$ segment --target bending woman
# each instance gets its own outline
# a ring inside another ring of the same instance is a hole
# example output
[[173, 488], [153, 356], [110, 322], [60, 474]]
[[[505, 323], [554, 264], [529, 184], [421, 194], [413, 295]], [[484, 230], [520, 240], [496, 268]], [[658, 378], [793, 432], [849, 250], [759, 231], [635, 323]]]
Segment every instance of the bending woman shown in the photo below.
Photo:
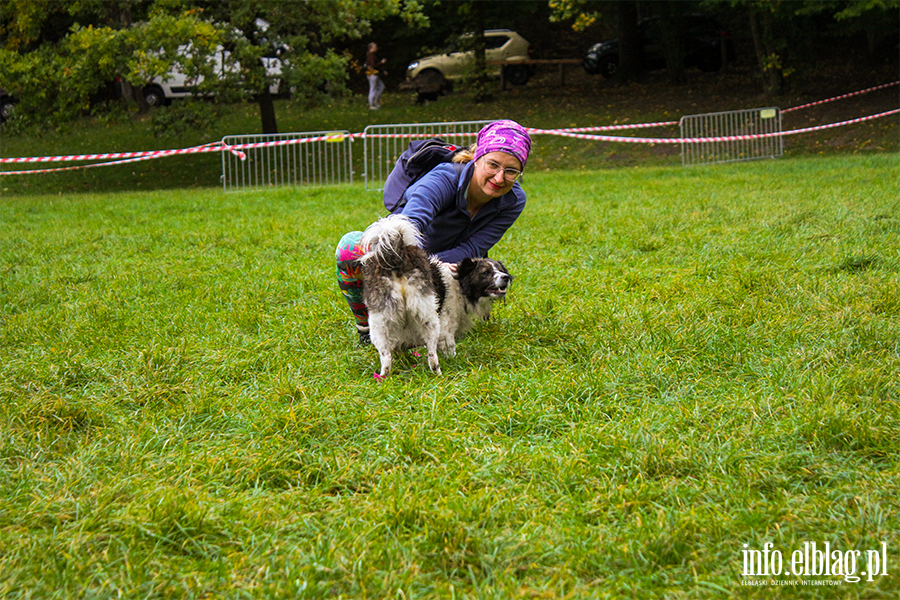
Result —
[[[455, 264], [466, 258], [484, 257], [519, 217], [526, 204], [526, 194], [517, 181], [525, 167], [531, 147], [531, 139], [524, 127], [513, 121], [503, 120], [486, 125], [479, 133], [474, 146], [454, 156], [454, 163], [466, 163], [463, 168], [450, 164], [440, 164], [410, 186], [404, 193], [405, 204], [399, 212], [410, 219], [417, 227], [422, 237], [424, 250], [444, 262]], [[365, 252], [359, 245], [362, 232], [356, 231], [343, 235], [336, 252], [338, 283], [351, 308], [362, 345], [369, 342], [368, 313], [363, 300], [361, 271], [359, 259]]]

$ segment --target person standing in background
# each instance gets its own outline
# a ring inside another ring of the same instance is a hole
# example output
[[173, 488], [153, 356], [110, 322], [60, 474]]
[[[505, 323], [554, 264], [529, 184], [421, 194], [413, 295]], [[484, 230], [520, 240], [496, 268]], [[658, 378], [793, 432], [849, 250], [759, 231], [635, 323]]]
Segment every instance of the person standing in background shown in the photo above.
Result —
[[367, 76], [369, 84], [369, 90], [368, 101], [370, 110], [375, 110], [380, 108], [380, 98], [385, 89], [385, 85], [378, 75], [381, 73], [380, 68], [386, 61], [384, 58], [378, 59], [377, 55], [378, 45], [374, 42], [370, 42], [368, 46], [368, 51], [366, 57]]

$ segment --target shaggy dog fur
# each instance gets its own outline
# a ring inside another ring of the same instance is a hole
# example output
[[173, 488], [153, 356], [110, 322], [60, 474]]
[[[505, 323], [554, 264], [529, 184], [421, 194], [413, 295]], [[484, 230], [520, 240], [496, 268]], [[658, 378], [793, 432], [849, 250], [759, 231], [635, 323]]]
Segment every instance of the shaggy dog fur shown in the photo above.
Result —
[[501, 262], [489, 259], [466, 259], [459, 263], [455, 276], [447, 264], [427, 255], [419, 245], [420, 240], [416, 227], [402, 215], [392, 215], [373, 224], [363, 233], [361, 244], [368, 251], [361, 257], [364, 300], [368, 308], [371, 343], [379, 352], [381, 364], [380, 378], [390, 374], [394, 350], [425, 345], [429, 366], [436, 375], [441, 373], [437, 351], [454, 356], [456, 339], [462, 335], [478, 320], [486, 320], [489, 316], [494, 300], [505, 297], [512, 278]]

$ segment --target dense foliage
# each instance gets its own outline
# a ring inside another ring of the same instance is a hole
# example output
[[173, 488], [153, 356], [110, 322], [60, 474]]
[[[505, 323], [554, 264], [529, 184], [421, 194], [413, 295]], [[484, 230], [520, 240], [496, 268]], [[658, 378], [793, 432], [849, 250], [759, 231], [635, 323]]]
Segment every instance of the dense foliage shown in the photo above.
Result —
[[[899, 0], [872, 0], [860, 2], [845, 0], [789, 2], [782, 0], [661, 2], [657, 1], [525, 0], [492, 3], [377, 0], [272, 2], [267, 0], [82, 0], [63, 3], [52, 0], [5, 0], [0, 19], [0, 86], [20, 101], [19, 120], [56, 125], [91, 111], [105, 112], [119, 95], [139, 106], [142, 86], [155, 76], [163, 76], [175, 67], [225, 101], [254, 97], [259, 103], [263, 131], [278, 129], [269, 89], [277, 77], [283, 91], [303, 101], [334, 97], [365, 83], [359, 73], [367, 36], [377, 39], [388, 61], [389, 78], [402, 79], [409, 61], [425, 53], [441, 51], [458, 35], [484, 27], [515, 29], [532, 43], [537, 58], [580, 57], [590, 43], [617, 36], [629, 38], [634, 20], [653, 14], [678, 14], [701, 10], [713, 12], [728, 26], [748, 60], [753, 60], [767, 92], [779, 93], [797, 70], [815, 67], [820, 58], [835, 52], [859, 52], [869, 60], [897, 56]], [[229, 53], [229, 68], [213, 75], [212, 55], [223, 46]], [[260, 59], [277, 56], [282, 62], [282, 75], [268, 74]], [[633, 68], [620, 70], [620, 78], [638, 77]], [[623, 64], [634, 65], [623, 50]]]
[[[676, 38], [678, 29], [684, 26], [679, 17], [699, 10], [708, 11], [718, 16], [736, 36], [748, 39], [750, 52], [754, 55], [766, 92], [775, 93], [782, 91], [787, 77], [804, 62], [814, 62], [821, 53], [830, 54], [836, 42], [844, 52], [854, 44], [854, 38], [864, 37], [869, 56], [896, 54], [898, 41], [897, 26], [900, 4], [897, 0], [870, 0], [865, 2], [806, 0], [706, 0], [702, 2], [605, 2], [597, 0], [550, 0], [554, 19], [572, 22], [575, 30], [583, 30], [597, 24], [613, 21], [623, 47], [618, 77], [635, 79], [640, 73], [640, 66], [631, 60], [638, 50], [635, 44], [629, 53], [627, 41], [636, 34], [635, 22], [640, 18], [652, 15], [665, 16], [664, 27], [670, 29], [669, 35]], [[670, 48], [666, 50], [670, 73], [680, 79], [679, 48]]]
[[[227, 100], [247, 94], [259, 99], [264, 129], [275, 128], [274, 111], [267, 91], [277, 78], [285, 89], [308, 98], [344, 89], [348, 58], [334, 51], [335, 40], [358, 38], [371, 28], [371, 21], [392, 14], [412, 15], [415, 7], [402, 11], [397, 0], [369, 0], [365, 2], [334, 2], [323, 0], [285, 3], [260, 0], [234, 0], [227, 2], [199, 0], [140, 0], [105, 3], [97, 0], [64, 4], [11, 0], [0, 26], [8, 34], [0, 53], [0, 85], [20, 100], [22, 118], [40, 121], [50, 117], [54, 123], [74, 118], [87, 111], [100, 91], [117, 82], [126, 98], [139, 102], [142, 95], [130, 93], [157, 76], [163, 77], [176, 67], [203, 92], [213, 92]], [[269, 74], [262, 63], [262, 57], [279, 57], [283, 68], [280, 75]], [[40, 20], [57, 25], [51, 29], [41, 26]], [[406, 21], [417, 22], [414, 14]], [[223, 64], [217, 70], [216, 58]]]

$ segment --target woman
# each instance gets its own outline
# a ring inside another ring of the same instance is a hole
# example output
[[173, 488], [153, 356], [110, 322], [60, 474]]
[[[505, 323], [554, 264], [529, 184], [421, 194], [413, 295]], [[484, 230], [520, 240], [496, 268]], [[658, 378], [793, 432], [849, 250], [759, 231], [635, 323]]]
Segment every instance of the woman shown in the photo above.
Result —
[[369, 42], [366, 58], [367, 76], [369, 84], [369, 91], [368, 100], [370, 110], [375, 110], [380, 108], [380, 99], [385, 89], [385, 85], [379, 76], [382, 70], [381, 67], [386, 61], [384, 58], [378, 59], [377, 55], [378, 45], [374, 42]]
[[[449, 164], [440, 164], [410, 186], [404, 193], [405, 204], [400, 212], [414, 223], [421, 234], [424, 250], [444, 262], [454, 265], [466, 258], [484, 257], [522, 213], [526, 202], [526, 194], [517, 181], [525, 167], [531, 147], [531, 139], [524, 127], [513, 121], [503, 120], [486, 125], [478, 134], [475, 146], [454, 156], [454, 162], [468, 163], [461, 169]], [[359, 246], [362, 231], [347, 233], [339, 243], [336, 254], [338, 281], [354, 315], [361, 344], [368, 344], [368, 314], [363, 300], [361, 272], [358, 259], [365, 253]]]

